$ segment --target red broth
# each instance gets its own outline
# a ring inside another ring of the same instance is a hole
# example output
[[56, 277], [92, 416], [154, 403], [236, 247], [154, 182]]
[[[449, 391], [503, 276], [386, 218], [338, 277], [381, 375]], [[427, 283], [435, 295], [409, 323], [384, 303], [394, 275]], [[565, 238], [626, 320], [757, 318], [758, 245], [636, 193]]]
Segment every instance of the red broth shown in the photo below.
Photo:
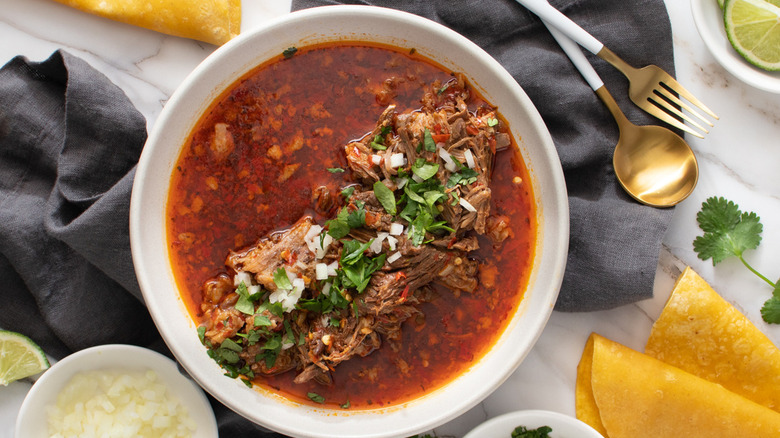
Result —
[[[347, 168], [342, 146], [370, 132], [382, 110], [392, 102], [400, 112], [419, 108], [421, 95], [435, 83], [446, 83], [453, 74], [411, 51], [375, 45], [350, 45], [339, 43], [301, 48], [290, 59], [280, 56], [246, 74], [217, 99], [201, 118], [182, 149], [173, 173], [166, 211], [168, 244], [173, 271], [181, 294], [196, 324], [201, 321], [202, 282], [224, 271], [229, 250], [244, 247], [275, 230], [285, 229], [306, 214], [322, 225], [327, 218], [314, 211], [313, 190], [320, 185], [336, 191], [352, 183], [349, 173], [330, 173], [327, 168]], [[481, 249], [471, 254], [481, 262], [479, 288], [473, 293], [455, 294], [437, 285], [437, 298], [420, 306], [425, 318], [413, 318], [404, 323], [401, 347], [397, 352], [386, 345], [365, 358], [354, 358], [339, 365], [333, 375], [335, 383], [327, 388], [316, 383], [293, 384], [294, 371], [274, 376], [258, 376], [254, 383], [301, 403], [312, 404], [306, 393], [314, 392], [324, 397], [326, 406], [335, 408], [370, 409], [405, 402], [448, 383], [477, 362], [498, 340], [522, 299], [533, 260], [536, 235], [534, 200], [526, 167], [515, 147], [498, 152], [492, 182], [492, 211], [510, 217], [513, 236], [497, 249], [480, 236]], [[217, 164], [207, 152], [215, 124], [228, 123], [236, 146], [228, 157]], [[486, 103], [472, 90], [471, 109]]]

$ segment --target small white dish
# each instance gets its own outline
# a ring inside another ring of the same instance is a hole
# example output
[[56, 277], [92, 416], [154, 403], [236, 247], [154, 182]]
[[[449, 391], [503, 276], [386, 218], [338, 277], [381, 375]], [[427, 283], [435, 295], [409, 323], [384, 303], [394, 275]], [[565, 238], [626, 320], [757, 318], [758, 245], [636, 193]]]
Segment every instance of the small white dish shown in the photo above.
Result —
[[722, 16], [722, 11], [719, 6], [717, 0], [691, 0], [691, 5], [694, 21], [700, 35], [708, 49], [720, 65], [738, 79], [756, 88], [773, 93], [780, 93], [780, 72], [771, 72], [763, 70], [751, 64], [735, 51], [727, 37]]
[[176, 363], [170, 359], [156, 352], [138, 346], [112, 344], [93, 347], [78, 352], [64, 358], [42, 374], [30, 390], [22, 404], [16, 423], [15, 437], [36, 438], [48, 437], [48, 415], [46, 407], [56, 405], [57, 397], [73, 376], [80, 372], [100, 370], [135, 370], [139, 371], [152, 370], [156, 373], [160, 382], [165, 384], [172, 395], [178, 398], [185, 407], [197, 428], [192, 438], [218, 438], [218, 429], [213, 411], [202, 389], [189, 378], [181, 374]]
[[510, 438], [513, 430], [519, 426], [523, 426], [530, 430], [544, 426], [548, 426], [553, 430], [549, 433], [551, 438], [603, 438], [601, 434], [585, 423], [570, 416], [557, 412], [541, 410], [526, 410], [512, 412], [498, 416], [487, 421], [466, 434], [463, 438]]

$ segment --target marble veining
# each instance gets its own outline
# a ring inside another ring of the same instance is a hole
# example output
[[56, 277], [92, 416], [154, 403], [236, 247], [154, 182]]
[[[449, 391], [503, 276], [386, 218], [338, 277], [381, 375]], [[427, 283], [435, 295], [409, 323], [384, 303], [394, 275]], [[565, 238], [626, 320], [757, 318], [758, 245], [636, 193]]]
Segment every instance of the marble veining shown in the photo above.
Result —
[[[695, 28], [689, 1], [665, 0], [672, 24], [677, 79], [721, 116], [705, 139], [686, 138], [696, 153], [700, 164], [700, 183], [689, 199], [677, 206], [668, 232], [664, 239], [655, 276], [655, 293], [652, 299], [606, 311], [587, 313], [554, 313], [536, 345], [513, 375], [480, 404], [451, 421], [435, 429], [438, 436], [461, 437], [469, 430], [487, 419], [506, 412], [522, 409], [547, 409], [574, 415], [574, 385], [577, 365], [586, 337], [594, 331], [637, 350], [643, 350], [652, 323], [660, 313], [676, 278], [685, 266], [691, 265], [726, 299], [747, 315], [776, 344], [780, 345], [780, 326], [769, 326], [762, 321], [759, 310], [771, 293], [770, 287], [745, 269], [738, 260], [729, 259], [716, 266], [698, 259], [691, 243], [700, 233], [695, 217], [702, 202], [711, 196], [723, 196], [738, 203], [743, 210], [757, 212], [764, 226], [763, 241], [758, 250], [747, 252], [746, 257], [755, 268], [771, 279], [780, 277], [780, 270], [776, 262], [780, 257], [780, 144], [780, 96], [761, 91], [744, 84], [721, 67], [709, 53]], [[83, 58], [121, 87], [145, 117], [150, 129], [167, 100], [181, 82], [215, 47], [207, 44], [168, 36], [86, 14], [49, 0], [4, 0], [0, 12], [0, 62], [4, 63], [19, 54], [39, 62], [61, 47]], [[289, 0], [244, 0], [243, 30], [269, 22], [289, 12]], [[12, 437], [15, 416], [31, 382], [21, 381], [0, 390], [0, 437]]]

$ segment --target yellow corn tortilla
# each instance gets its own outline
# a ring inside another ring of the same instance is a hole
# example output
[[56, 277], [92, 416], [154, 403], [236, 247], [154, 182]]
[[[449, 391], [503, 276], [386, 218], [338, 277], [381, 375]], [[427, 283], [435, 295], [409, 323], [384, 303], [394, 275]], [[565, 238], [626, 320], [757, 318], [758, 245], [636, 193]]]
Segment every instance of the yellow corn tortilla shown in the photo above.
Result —
[[776, 411], [780, 412], [780, 350], [741, 313], [721, 297], [692, 269], [687, 268], [678, 279], [674, 289], [661, 315], [653, 326], [645, 351], [649, 355], [709, 381], [717, 383], [735, 393]]
[[142, 27], [171, 35], [194, 39], [217, 45], [223, 44], [239, 34], [241, 17], [241, 0], [197, 0], [193, 1], [179, 0], [54, 0], [63, 4], [110, 19]]
[[[601, 426], [601, 433], [610, 438], [662, 437], [711, 438], [746, 436], [753, 438], [780, 437], [780, 414], [734, 393], [717, 384], [710, 382], [593, 333], [588, 341], [593, 352], [582, 358], [590, 361], [590, 381], [593, 405], [601, 424], [594, 424], [590, 413], [582, 415], [578, 406], [577, 417], [595, 427]], [[579, 375], [577, 391], [587, 391], [587, 385], [581, 384]], [[584, 371], [589, 367], [580, 367]]]

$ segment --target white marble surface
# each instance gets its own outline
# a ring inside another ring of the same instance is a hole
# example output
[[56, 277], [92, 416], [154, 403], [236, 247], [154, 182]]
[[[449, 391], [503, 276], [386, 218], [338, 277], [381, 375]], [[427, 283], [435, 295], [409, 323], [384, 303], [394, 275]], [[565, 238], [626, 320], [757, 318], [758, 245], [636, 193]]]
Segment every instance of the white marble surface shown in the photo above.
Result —
[[[729, 301], [733, 303], [776, 343], [780, 346], [780, 326], [768, 326], [761, 320], [759, 309], [771, 292], [768, 286], [750, 273], [736, 260], [728, 260], [715, 267], [698, 259], [693, 251], [692, 242], [699, 232], [695, 217], [703, 200], [711, 196], [723, 196], [738, 203], [743, 210], [757, 212], [764, 225], [763, 241], [758, 250], [749, 252], [746, 256], [755, 267], [771, 279], [779, 278], [780, 236], [780, 96], [760, 91], [740, 82], [724, 70], [707, 51], [694, 26], [688, 0], [666, 0], [673, 29], [678, 80], [708, 104], [721, 118], [705, 139], [687, 138], [698, 157], [700, 168], [700, 183], [690, 198], [677, 207], [659, 262], [653, 299], [607, 311], [577, 314], [555, 312], [534, 349], [507, 382], [482, 403], [457, 419], [436, 429], [437, 435], [459, 437], [484, 420], [506, 412], [522, 409], [546, 409], [574, 415], [574, 383], [577, 365], [586, 337], [593, 331], [642, 351], [652, 323], [660, 312], [677, 275], [686, 264], [692, 266]], [[19, 54], [40, 62], [57, 49], [64, 48], [86, 60], [120, 86], [152, 125], [168, 98], [185, 76], [215, 48], [207, 44], [167, 36], [89, 15], [48, 0], [1, 0], [0, 12], [0, 65]], [[12, 437], [16, 413], [30, 382], [18, 382], [0, 389], [0, 437]], [[244, 30], [289, 12], [289, 0], [244, 0]]]

